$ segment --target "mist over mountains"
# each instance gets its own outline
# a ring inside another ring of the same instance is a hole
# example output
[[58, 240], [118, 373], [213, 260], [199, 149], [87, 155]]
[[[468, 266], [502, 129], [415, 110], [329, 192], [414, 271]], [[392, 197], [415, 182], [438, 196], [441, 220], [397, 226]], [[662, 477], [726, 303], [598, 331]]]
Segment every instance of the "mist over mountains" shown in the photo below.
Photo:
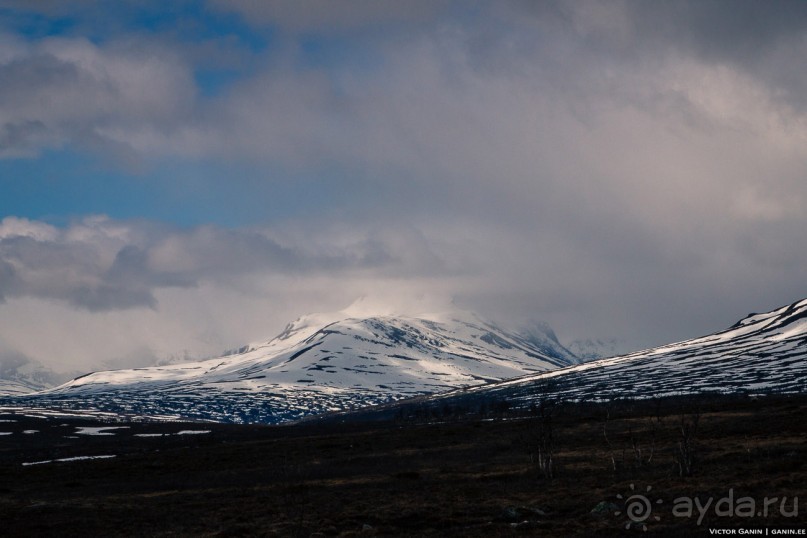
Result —
[[289, 324], [283, 332], [271, 341], [245, 346], [233, 354], [210, 360], [144, 368], [95, 372], [35, 395], [36, 400], [54, 405], [70, 405], [148, 418], [187, 418], [243, 422], [279, 422], [330, 411], [347, 410], [450, 389], [502, 380], [579, 363], [578, 359], [558, 341], [553, 331], [545, 323], [516, 330], [505, 330], [468, 312], [446, 312], [414, 317], [388, 316], [352, 317], [345, 312], [304, 316]]
[[[64, 384], [32, 394], [29, 404], [84, 409], [143, 419], [188, 419], [240, 422], [278, 423], [327, 413], [352, 411], [409, 398], [435, 395], [439, 399], [495, 398], [527, 407], [539, 394], [563, 399], [654, 398], [692, 393], [788, 393], [804, 391], [807, 374], [807, 299], [764, 314], [753, 314], [719, 333], [630, 354], [586, 361], [566, 348], [547, 324], [531, 324], [516, 330], [504, 329], [467, 312], [443, 312], [416, 317], [394, 316], [355, 317], [345, 312], [307, 315], [291, 322], [274, 340], [252, 344], [215, 359], [133, 369], [102, 371], [83, 375]], [[593, 354], [608, 347], [601, 342], [583, 342], [576, 346]], [[6, 389], [9, 395], [19, 394], [27, 389], [17, 381]]]

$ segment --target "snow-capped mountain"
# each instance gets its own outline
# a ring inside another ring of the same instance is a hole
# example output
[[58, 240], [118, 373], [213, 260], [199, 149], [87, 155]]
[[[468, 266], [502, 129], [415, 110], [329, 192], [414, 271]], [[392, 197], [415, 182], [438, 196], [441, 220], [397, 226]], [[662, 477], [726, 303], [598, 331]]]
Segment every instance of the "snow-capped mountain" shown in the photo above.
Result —
[[0, 396], [14, 396], [34, 393], [46, 387], [39, 385], [35, 385], [22, 381], [14, 379], [4, 379], [0, 378]]
[[752, 314], [725, 330], [703, 337], [620, 356], [593, 361], [548, 372], [467, 390], [462, 394], [446, 393], [445, 398], [476, 398], [480, 396], [505, 399], [515, 405], [526, 405], [543, 395], [572, 400], [606, 400], [614, 398], [648, 398], [700, 393], [807, 393], [807, 299], [762, 314]]
[[541, 372], [578, 363], [576, 357], [559, 343], [550, 328], [534, 327], [527, 331], [508, 332], [467, 312], [416, 317], [386, 316], [359, 318], [335, 314], [305, 316], [288, 325], [280, 335], [266, 343], [244, 347], [236, 353], [210, 360], [154, 367], [91, 373], [34, 396], [39, 402], [83, 407], [153, 417], [171, 416], [226, 421], [276, 422], [333, 410], [341, 410]]
[[12, 357], [12, 359], [0, 360], [0, 396], [33, 393], [59, 384], [70, 378], [70, 375], [59, 374], [35, 361], [20, 357]]

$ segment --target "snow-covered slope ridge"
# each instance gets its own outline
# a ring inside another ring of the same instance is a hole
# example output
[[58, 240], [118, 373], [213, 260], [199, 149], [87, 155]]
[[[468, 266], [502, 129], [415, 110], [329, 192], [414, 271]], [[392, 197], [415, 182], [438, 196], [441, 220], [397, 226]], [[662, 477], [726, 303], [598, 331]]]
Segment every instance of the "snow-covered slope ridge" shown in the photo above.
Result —
[[275, 422], [326, 411], [350, 408], [541, 372], [578, 363], [577, 359], [558, 342], [551, 330], [505, 331], [466, 312], [418, 317], [386, 316], [363, 318], [340, 318], [338, 314], [305, 316], [288, 325], [280, 335], [268, 342], [243, 348], [236, 354], [206, 361], [137, 369], [97, 372], [73, 380], [56, 388], [39, 393], [38, 398], [78, 401], [89, 407], [152, 416], [178, 416], [219, 420]]
[[40, 385], [37, 385], [20, 380], [12, 379], [0, 379], [0, 396], [16, 395], [20, 395], [33, 393], [44, 388]]
[[475, 394], [484, 394], [507, 399], [514, 403], [531, 401], [538, 395], [554, 395], [569, 399], [645, 398], [707, 392], [724, 393], [795, 393], [807, 391], [807, 298], [764, 314], [752, 314], [725, 330], [703, 337], [616, 357], [599, 360], [466, 391]]

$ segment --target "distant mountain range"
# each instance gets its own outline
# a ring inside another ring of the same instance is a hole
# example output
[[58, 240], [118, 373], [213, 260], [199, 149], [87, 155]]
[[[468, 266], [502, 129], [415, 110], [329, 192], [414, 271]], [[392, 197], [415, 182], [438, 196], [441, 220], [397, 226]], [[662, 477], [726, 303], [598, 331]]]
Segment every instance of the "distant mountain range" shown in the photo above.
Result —
[[541, 398], [582, 401], [589, 400], [634, 399], [696, 394], [741, 394], [800, 393], [807, 392], [807, 299], [761, 314], [752, 314], [725, 330], [699, 338], [615, 357], [592, 361], [548, 372], [445, 394], [435, 397], [443, 405], [454, 400], [482, 398], [505, 400], [511, 405], [525, 407]]
[[58, 374], [39, 363], [20, 356], [13, 356], [0, 361], [0, 395], [14, 395], [32, 393], [48, 388], [65, 381], [72, 376], [65, 374]]
[[619, 398], [646, 398], [703, 393], [794, 393], [807, 391], [807, 299], [763, 314], [752, 314], [727, 329], [707, 336], [629, 354], [584, 362], [560, 343], [549, 327], [539, 324], [528, 329], [507, 330], [465, 312], [417, 317], [392, 316], [354, 317], [338, 314], [305, 316], [292, 323], [276, 338], [211, 360], [154, 367], [92, 373], [30, 396], [20, 396], [26, 387], [8, 385], [9, 396], [0, 399], [0, 405], [30, 405], [111, 412], [131, 417], [192, 419], [231, 422], [277, 423], [335, 411], [350, 411], [418, 396], [442, 403], [471, 398], [503, 399], [515, 406], [526, 406], [542, 397], [576, 400], [605, 400]]
[[14, 379], [4, 379], [0, 378], [0, 395], [6, 395], [13, 396], [29, 394], [42, 390], [44, 387], [40, 385], [34, 385], [27, 382]]
[[288, 325], [280, 335], [266, 343], [247, 346], [230, 355], [204, 361], [153, 367], [91, 373], [31, 397], [40, 405], [71, 406], [153, 418], [185, 418], [221, 421], [274, 423], [330, 411], [345, 410], [482, 383], [488, 383], [580, 363], [545, 324], [516, 331], [505, 330], [470, 313], [455, 312], [421, 317], [386, 316], [359, 318], [336, 314], [305, 316]]

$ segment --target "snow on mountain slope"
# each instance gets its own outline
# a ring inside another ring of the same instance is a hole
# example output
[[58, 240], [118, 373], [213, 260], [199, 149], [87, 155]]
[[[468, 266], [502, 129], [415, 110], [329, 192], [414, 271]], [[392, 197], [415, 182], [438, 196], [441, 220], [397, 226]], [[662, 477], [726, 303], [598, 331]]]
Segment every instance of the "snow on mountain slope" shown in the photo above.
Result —
[[[616, 355], [625, 353], [624, 344], [618, 340], [614, 339], [593, 339], [576, 339], [565, 346], [576, 356], [583, 361], [587, 361], [616, 356]], [[622, 351], [619, 347], [623, 347]]]
[[10, 379], [0, 379], [0, 396], [12, 396], [28, 394], [44, 389], [42, 385], [31, 384], [20, 380]]
[[0, 395], [21, 394], [39, 391], [59, 384], [73, 377], [68, 374], [60, 374], [46, 367], [40, 363], [21, 356], [16, 356], [12, 353], [0, 357]]
[[703, 337], [616, 357], [593, 361], [548, 372], [467, 390], [461, 395], [447, 393], [444, 398], [460, 398], [486, 396], [506, 399], [515, 405], [525, 405], [543, 395], [573, 400], [658, 397], [698, 393], [799, 393], [807, 391], [807, 298], [764, 314], [752, 314], [725, 330]]
[[578, 360], [559, 343], [551, 330], [539, 328], [520, 332], [505, 331], [470, 314], [450, 313], [417, 318], [394, 316], [346, 318], [339, 314], [305, 316], [288, 325], [280, 335], [267, 343], [243, 347], [237, 354], [199, 362], [135, 369], [91, 373], [39, 394], [34, 398], [47, 402], [144, 416], [196, 418], [225, 421], [276, 422], [333, 410], [342, 410], [465, 386], [501, 380], [575, 364]]

